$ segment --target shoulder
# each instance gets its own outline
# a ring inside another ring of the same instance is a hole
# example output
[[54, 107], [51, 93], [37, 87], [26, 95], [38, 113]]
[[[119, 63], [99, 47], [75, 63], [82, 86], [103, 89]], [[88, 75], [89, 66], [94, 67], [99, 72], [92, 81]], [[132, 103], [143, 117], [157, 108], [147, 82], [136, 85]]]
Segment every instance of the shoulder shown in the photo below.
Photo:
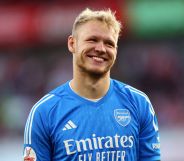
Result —
[[126, 95], [126, 97], [127, 97], [132, 101], [139, 103], [141, 100], [141, 102], [143, 101], [149, 103], [150, 103], [150, 101], [148, 97], [145, 93], [140, 90], [129, 85], [122, 82], [115, 80], [111, 80], [113, 81], [114, 89], [115, 91], [116, 89], [116, 92]]
[[51, 91], [40, 99], [37, 103], [33, 106], [31, 111], [33, 112], [37, 112], [41, 114], [47, 114], [45, 115], [49, 114], [49, 113], [58, 103], [58, 102], [62, 101], [63, 98], [66, 94], [67, 96], [67, 93], [65, 89], [65, 85], [67, 84], [62, 84], [64, 85], [59, 86]]

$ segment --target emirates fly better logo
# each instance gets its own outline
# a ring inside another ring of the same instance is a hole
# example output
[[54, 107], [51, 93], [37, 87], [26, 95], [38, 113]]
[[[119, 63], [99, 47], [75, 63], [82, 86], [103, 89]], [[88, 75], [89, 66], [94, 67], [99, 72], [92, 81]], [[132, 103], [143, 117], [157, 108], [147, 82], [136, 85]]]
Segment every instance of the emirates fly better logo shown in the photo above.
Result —
[[114, 116], [116, 120], [120, 125], [125, 127], [126, 126], [130, 123], [131, 117], [129, 110], [125, 109], [115, 109], [114, 112]]

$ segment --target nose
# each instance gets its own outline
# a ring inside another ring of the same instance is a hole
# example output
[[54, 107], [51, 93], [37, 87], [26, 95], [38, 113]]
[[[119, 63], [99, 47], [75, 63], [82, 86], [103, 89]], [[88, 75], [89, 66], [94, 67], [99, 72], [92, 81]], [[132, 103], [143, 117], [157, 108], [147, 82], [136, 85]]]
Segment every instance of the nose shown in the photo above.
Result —
[[98, 42], [95, 47], [95, 51], [100, 52], [106, 52], [106, 50], [105, 46], [103, 42]]

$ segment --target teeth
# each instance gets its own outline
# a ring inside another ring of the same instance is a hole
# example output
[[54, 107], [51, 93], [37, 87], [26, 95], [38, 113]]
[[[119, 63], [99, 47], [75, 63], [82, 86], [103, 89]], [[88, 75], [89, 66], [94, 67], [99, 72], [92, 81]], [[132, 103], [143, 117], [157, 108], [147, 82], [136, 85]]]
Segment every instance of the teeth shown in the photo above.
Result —
[[93, 57], [92, 58], [97, 61], [101, 62], [105, 59], [98, 57], [95, 56]]

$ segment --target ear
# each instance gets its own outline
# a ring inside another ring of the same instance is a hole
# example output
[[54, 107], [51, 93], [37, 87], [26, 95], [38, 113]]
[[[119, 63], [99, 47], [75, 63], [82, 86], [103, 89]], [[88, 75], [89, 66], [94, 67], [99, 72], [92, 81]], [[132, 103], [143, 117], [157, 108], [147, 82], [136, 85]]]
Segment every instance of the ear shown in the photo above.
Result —
[[73, 36], [71, 34], [68, 38], [68, 48], [71, 53], [74, 53], [75, 51], [75, 40]]

